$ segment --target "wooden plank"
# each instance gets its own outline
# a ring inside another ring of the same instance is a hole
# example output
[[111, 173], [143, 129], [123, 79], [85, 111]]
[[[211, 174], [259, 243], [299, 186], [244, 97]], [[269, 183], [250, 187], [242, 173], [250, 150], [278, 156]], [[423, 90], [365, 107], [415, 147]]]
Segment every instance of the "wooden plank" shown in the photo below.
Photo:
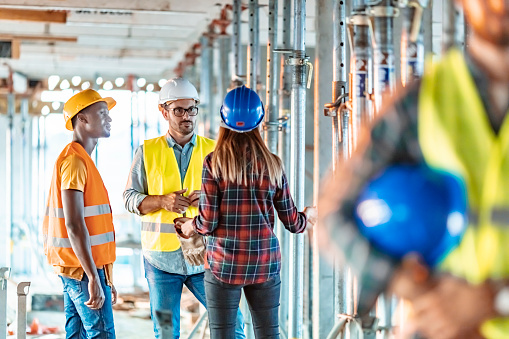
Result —
[[58, 36], [48, 35], [10, 35], [0, 34], [0, 40], [4, 40], [35, 41], [51, 41], [72, 42], [77, 42], [77, 37]]
[[49, 11], [21, 9], [2, 8], [0, 11], [0, 20], [6, 20], [29, 21], [43, 22], [60, 23], [66, 23], [67, 19], [67, 13], [63, 11]]

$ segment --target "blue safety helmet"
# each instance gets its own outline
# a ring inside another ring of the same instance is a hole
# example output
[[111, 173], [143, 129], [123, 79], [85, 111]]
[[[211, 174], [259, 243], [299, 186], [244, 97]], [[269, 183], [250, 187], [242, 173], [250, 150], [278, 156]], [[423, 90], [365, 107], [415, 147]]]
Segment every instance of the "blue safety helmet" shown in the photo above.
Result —
[[228, 92], [224, 99], [222, 106], [220, 110], [221, 116], [221, 126], [240, 133], [250, 131], [258, 127], [263, 120], [265, 114], [263, 104], [260, 98], [256, 92], [248, 88], [243, 85]]
[[436, 266], [452, 249], [458, 245], [467, 225], [467, 200], [464, 182], [458, 177], [442, 171], [434, 170], [424, 165], [395, 165], [388, 168], [366, 185], [358, 199], [354, 213], [360, 231], [371, 243], [377, 249], [399, 260], [410, 252], [418, 253], [430, 267]]

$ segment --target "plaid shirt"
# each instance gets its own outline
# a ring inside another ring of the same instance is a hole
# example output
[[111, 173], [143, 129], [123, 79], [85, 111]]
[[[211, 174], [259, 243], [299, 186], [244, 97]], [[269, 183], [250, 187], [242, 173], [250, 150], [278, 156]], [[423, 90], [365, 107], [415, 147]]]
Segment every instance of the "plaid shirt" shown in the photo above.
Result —
[[207, 235], [207, 258], [211, 271], [216, 278], [226, 283], [239, 285], [263, 283], [280, 273], [281, 257], [279, 242], [274, 232], [275, 210], [286, 229], [293, 233], [302, 233], [306, 226], [306, 218], [304, 214], [297, 211], [290, 193], [286, 176], [283, 174], [281, 188], [270, 184], [268, 174], [264, 175], [261, 181], [257, 177], [251, 176], [249, 186], [241, 185], [222, 179], [217, 180], [212, 177], [211, 165], [212, 153], [205, 158], [202, 179], [202, 191], [199, 207], [199, 216], [195, 217], [193, 223], [196, 231], [203, 235]]
[[[358, 231], [354, 217], [354, 207], [361, 190], [368, 181], [387, 166], [398, 163], [416, 164], [424, 161], [418, 138], [418, 106], [420, 82], [418, 81], [398, 94], [374, 123], [369, 132], [365, 134], [356, 151], [348, 162], [338, 167], [338, 174], [323, 185], [320, 193], [322, 197], [318, 204], [321, 217], [319, 227], [323, 231], [321, 241], [326, 251], [333, 252], [345, 259], [355, 272], [358, 278], [360, 299], [358, 305], [358, 312], [361, 316], [370, 310], [378, 294], [385, 290], [397, 266], [397, 262], [392, 258], [376, 250], [368, 242]], [[490, 104], [488, 93], [489, 83], [487, 78], [467, 55], [466, 60], [470, 71], [487, 112], [494, 131], [498, 131], [501, 123]]]

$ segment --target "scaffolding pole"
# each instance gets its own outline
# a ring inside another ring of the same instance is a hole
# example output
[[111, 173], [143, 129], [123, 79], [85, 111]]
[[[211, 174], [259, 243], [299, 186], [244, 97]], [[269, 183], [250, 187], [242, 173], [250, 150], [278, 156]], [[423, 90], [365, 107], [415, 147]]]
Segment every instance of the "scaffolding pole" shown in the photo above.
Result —
[[274, 51], [277, 47], [278, 12], [278, 0], [269, 0], [269, 11], [268, 15], [269, 25], [269, 30], [267, 48], [267, 69], [266, 92], [266, 103], [265, 128], [265, 142], [267, 146], [272, 153], [276, 154], [278, 149], [278, 128], [279, 124], [278, 119], [278, 100], [279, 78], [279, 65], [276, 53]]
[[210, 69], [212, 69], [211, 64], [212, 59], [209, 38], [205, 36], [200, 37], [201, 51], [201, 57], [200, 88], [200, 96], [203, 105], [204, 103], [206, 108], [206, 113], [203, 118], [204, 128], [205, 133], [208, 135], [211, 131], [212, 99], [212, 92], [211, 88], [212, 82], [211, 73]]
[[[297, 209], [301, 211], [304, 207], [305, 161], [305, 119], [307, 71], [309, 62], [305, 54], [305, 32], [306, 4], [305, 0], [294, 0], [294, 33], [293, 52], [287, 63], [292, 66], [291, 111], [292, 126], [291, 131], [291, 181]], [[303, 308], [304, 280], [303, 272], [304, 260], [304, 234], [292, 234], [290, 238], [290, 289], [288, 338], [303, 338]]]
[[249, 0], [249, 4], [248, 8], [249, 12], [249, 44], [247, 54], [247, 61], [248, 67], [247, 78], [246, 82], [248, 87], [257, 92], [257, 88], [259, 72], [260, 51], [259, 44], [259, 9], [258, 0]]
[[394, 92], [396, 86], [395, 77], [395, 68], [394, 45], [393, 33], [394, 29], [394, 18], [399, 15], [399, 9], [392, 6], [392, 0], [381, 0], [379, 4], [369, 8], [369, 13], [373, 27], [374, 57], [374, 95], [375, 107], [377, 114], [382, 109], [384, 95], [388, 95]]
[[351, 82], [350, 100], [351, 102], [351, 128], [348, 153], [356, 147], [361, 128], [371, 121], [373, 117], [372, 107], [370, 95], [372, 84], [372, 75], [371, 73], [373, 62], [372, 50], [370, 40], [370, 23], [369, 18], [366, 13], [366, 6], [363, 1], [356, 1], [352, 9], [352, 14], [348, 19], [348, 37], [350, 42], [351, 56], [350, 62]]
[[418, 1], [411, 1], [402, 11], [403, 16], [402, 20], [401, 49], [401, 81], [403, 86], [407, 86], [412, 80], [420, 78], [422, 76], [424, 68], [424, 32], [422, 22], [424, 11], [422, 4]]
[[14, 133], [15, 97], [15, 93], [9, 93], [7, 99], [7, 112], [8, 126], [6, 136], [6, 191], [5, 189], [6, 197], [6, 217], [5, 228], [3, 237], [3, 249], [4, 253], [2, 258], [3, 262], [0, 263], [1, 266], [11, 267], [11, 255], [8, 249], [11, 247], [10, 244], [12, 238], [13, 216], [13, 205], [14, 175], [13, 170], [14, 154], [13, 150], [14, 144]]
[[[285, 57], [283, 53], [279, 58], [280, 64], [279, 99], [279, 119], [281, 123], [278, 149], [278, 153], [284, 165], [285, 170], [288, 174], [291, 168], [290, 159], [290, 149], [291, 141], [290, 126], [289, 122], [290, 118], [290, 114], [291, 72], [290, 67], [285, 67]], [[281, 223], [277, 229], [277, 235], [279, 240], [282, 255], [281, 274], [281, 299], [279, 311], [279, 320], [283, 331], [287, 331], [289, 310], [288, 308], [289, 294], [289, 281], [290, 277], [289, 272], [289, 235], [285, 230]], [[291, 39], [291, 19], [292, 15], [291, 6], [292, 0], [283, 0], [283, 11], [282, 15], [283, 25], [281, 50], [289, 50], [292, 48]]]
[[242, 45], [241, 42], [241, 24], [242, 0], [233, 0], [233, 14], [232, 25], [233, 29], [232, 44], [232, 49], [234, 56], [234, 64], [232, 78], [232, 83], [231, 87], [235, 87], [242, 83], [243, 73]]

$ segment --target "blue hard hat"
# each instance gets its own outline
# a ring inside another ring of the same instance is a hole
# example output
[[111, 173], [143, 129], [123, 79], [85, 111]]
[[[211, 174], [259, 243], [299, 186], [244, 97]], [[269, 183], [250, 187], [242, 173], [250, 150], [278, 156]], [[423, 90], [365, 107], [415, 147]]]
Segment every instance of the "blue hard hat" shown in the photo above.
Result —
[[467, 200], [464, 182], [459, 178], [449, 173], [432, 169], [425, 165], [396, 165], [387, 168], [379, 175], [369, 182], [363, 190], [356, 203], [354, 214], [360, 231], [371, 243], [377, 249], [399, 260], [408, 253], [417, 252], [431, 268], [436, 266], [452, 249], [458, 245], [467, 225]]
[[243, 85], [234, 89], [227, 93], [225, 97], [220, 111], [221, 115], [221, 126], [222, 126], [237, 132], [248, 132], [258, 127], [263, 120], [265, 114], [263, 105], [261, 100], [257, 93]]

